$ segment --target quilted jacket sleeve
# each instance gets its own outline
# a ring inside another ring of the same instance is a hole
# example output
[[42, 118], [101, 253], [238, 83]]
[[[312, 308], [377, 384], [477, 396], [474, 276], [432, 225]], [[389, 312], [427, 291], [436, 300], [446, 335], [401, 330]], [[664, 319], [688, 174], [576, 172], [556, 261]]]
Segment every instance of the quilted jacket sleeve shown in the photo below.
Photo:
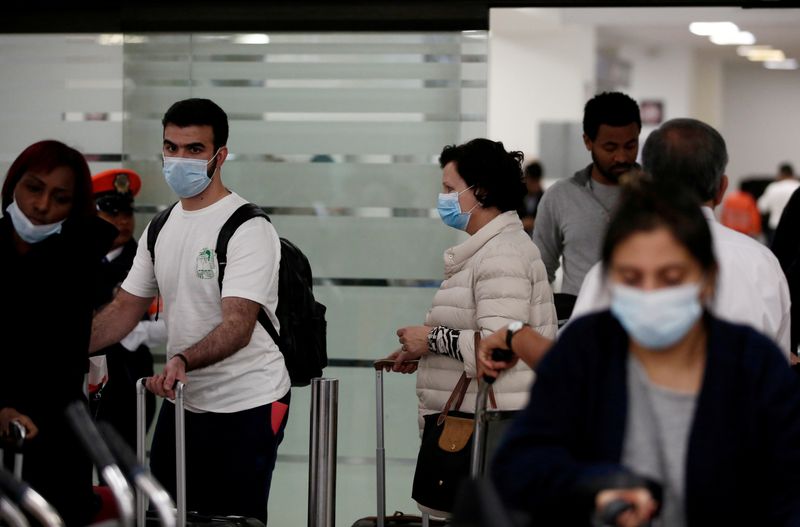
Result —
[[[492, 247], [483, 254], [475, 266], [473, 274], [476, 324], [480, 329], [482, 336], [486, 336], [504, 327], [514, 320], [519, 320], [531, 324], [539, 333], [550, 338], [556, 337], [557, 322], [551, 289], [547, 280], [545, 268], [536, 248], [531, 244], [521, 246], [517, 244], [503, 243]], [[459, 345], [467, 374], [471, 376], [476, 376], [474, 331], [462, 331], [459, 340]]]

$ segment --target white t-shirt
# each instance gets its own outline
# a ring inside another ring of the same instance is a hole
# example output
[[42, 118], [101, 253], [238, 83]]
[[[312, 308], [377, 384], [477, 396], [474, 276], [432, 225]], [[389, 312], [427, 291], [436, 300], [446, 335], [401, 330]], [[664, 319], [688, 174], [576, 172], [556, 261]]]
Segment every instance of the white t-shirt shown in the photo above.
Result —
[[774, 229], [778, 226], [783, 210], [794, 192], [800, 185], [800, 180], [790, 178], [776, 181], [768, 185], [758, 201], [758, 207], [762, 214], [769, 214], [769, 227]]
[[[709, 224], [719, 269], [716, 291], [712, 312], [720, 318], [737, 323], [747, 324], [773, 339], [788, 356], [790, 348], [790, 299], [787, 281], [778, 261], [772, 252], [760, 243], [717, 222], [710, 207], [702, 207], [703, 212]], [[570, 319], [592, 312], [609, 308], [611, 301], [610, 289], [603, 275], [602, 263], [598, 263], [586, 274]]]
[[[155, 247], [155, 273], [147, 246], [147, 228], [141, 237], [134, 263], [121, 288], [136, 296], [151, 297], [160, 292], [164, 306], [163, 316], [168, 330], [167, 353], [168, 359], [204, 338], [222, 321], [221, 297], [238, 297], [262, 304], [277, 330], [279, 326], [274, 314], [277, 306], [280, 241], [272, 224], [262, 218], [253, 218], [242, 224], [231, 238], [227, 250], [228, 261], [221, 295], [218, 284], [218, 266], [215, 251], [216, 241], [222, 225], [245, 200], [233, 193], [213, 204], [197, 211], [185, 211], [179, 202], [174, 208], [159, 234]], [[237, 412], [270, 403], [283, 397], [290, 390], [290, 380], [280, 351], [260, 323], [256, 323], [252, 338], [246, 346], [220, 362], [207, 367], [189, 372], [185, 395], [186, 408], [193, 411], [208, 411], [222, 413]]]

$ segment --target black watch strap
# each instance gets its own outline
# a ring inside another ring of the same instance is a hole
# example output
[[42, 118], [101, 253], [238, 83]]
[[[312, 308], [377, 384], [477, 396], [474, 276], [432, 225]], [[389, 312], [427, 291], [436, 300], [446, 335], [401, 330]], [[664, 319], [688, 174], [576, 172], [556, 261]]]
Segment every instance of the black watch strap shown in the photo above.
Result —
[[[507, 330], [506, 337], [506, 345], [508, 349], [513, 351], [512, 344], [512, 340], [515, 335], [525, 327], [531, 326], [527, 323], [522, 323], [518, 322], [516, 323], [512, 323]], [[512, 331], [511, 325], [515, 326]]]

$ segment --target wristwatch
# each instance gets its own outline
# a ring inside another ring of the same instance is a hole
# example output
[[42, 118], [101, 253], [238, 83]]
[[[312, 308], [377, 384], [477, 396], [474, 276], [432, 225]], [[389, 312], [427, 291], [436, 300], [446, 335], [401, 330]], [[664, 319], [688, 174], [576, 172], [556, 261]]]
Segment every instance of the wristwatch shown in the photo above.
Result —
[[514, 321], [508, 325], [506, 337], [506, 344], [508, 349], [513, 351], [511, 346], [513, 336], [519, 331], [526, 325], [521, 321]]

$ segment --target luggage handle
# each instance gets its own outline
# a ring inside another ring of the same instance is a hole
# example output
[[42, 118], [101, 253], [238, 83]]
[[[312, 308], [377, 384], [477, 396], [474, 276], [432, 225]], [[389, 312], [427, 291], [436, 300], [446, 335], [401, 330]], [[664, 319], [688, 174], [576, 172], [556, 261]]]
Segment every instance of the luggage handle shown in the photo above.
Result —
[[[186, 527], [185, 456], [184, 399], [185, 383], [176, 380], [174, 390], [176, 395], [175, 402], [176, 468], [176, 527]], [[137, 458], [140, 464], [145, 465], [145, 426], [146, 404], [145, 399], [147, 378], [140, 378], [137, 384]], [[136, 495], [137, 527], [144, 527], [146, 518], [146, 507], [144, 494], [140, 492]]]
[[[383, 394], [383, 374], [385, 369], [389, 369], [397, 363], [393, 360], [384, 358], [374, 361], [373, 364], [376, 374], [376, 470], [377, 514], [377, 527], [384, 527], [385, 517], [385, 460], [384, 437]], [[418, 364], [420, 360], [403, 361], [401, 364]]]
[[[381, 371], [390, 368], [396, 364], [396, 361], [389, 359], [383, 358], [385, 359], [380, 359], [373, 362], [373, 366], [376, 371]], [[407, 360], [402, 362], [401, 364], [404, 365], [418, 364], [419, 362], [418, 358], [413, 360]]]
[[[14, 461], [13, 474], [18, 481], [22, 481], [22, 472], [24, 457], [22, 449], [27, 436], [27, 431], [23, 424], [18, 419], [13, 419], [10, 423], [10, 436], [14, 445]], [[0, 468], [3, 464], [4, 450], [0, 447]]]

